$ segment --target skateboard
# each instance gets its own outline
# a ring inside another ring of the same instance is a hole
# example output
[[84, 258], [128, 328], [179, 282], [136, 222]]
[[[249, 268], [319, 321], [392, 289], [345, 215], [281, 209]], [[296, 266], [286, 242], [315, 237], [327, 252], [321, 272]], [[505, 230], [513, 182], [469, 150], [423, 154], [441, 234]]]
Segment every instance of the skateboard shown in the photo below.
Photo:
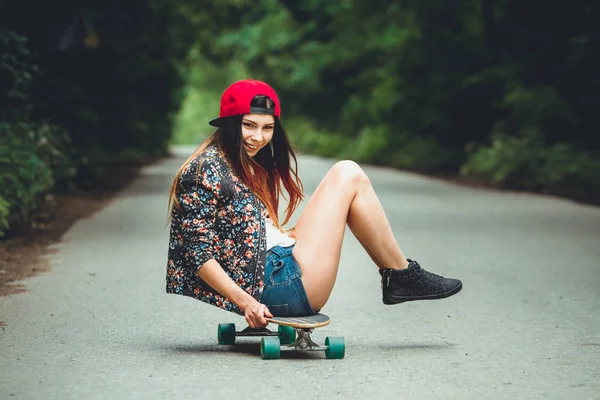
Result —
[[234, 323], [221, 323], [218, 327], [218, 344], [223, 345], [234, 345], [237, 337], [261, 337], [261, 358], [266, 359], [279, 359], [282, 351], [324, 351], [327, 359], [343, 359], [345, 354], [345, 343], [343, 337], [326, 337], [323, 346], [319, 345], [312, 340], [310, 336], [314, 329], [330, 324], [330, 318], [322, 313], [309, 316], [301, 317], [281, 317], [265, 318], [270, 323], [277, 324], [278, 328], [276, 332], [266, 328], [252, 328], [248, 327], [241, 331], [237, 332]]

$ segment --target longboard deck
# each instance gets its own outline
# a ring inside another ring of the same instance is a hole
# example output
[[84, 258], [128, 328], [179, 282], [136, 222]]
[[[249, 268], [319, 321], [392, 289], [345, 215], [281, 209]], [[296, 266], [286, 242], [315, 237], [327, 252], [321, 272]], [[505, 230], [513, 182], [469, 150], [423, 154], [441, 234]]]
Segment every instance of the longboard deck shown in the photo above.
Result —
[[280, 317], [266, 318], [267, 322], [274, 323], [280, 325], [287, 326], [295, 328], [302, 328], [307, 329], [316, 328], [328, 325], [330, 323], [330, 319], [327, 315], [321, 314], [315, 314], [315, 315], [299, 317]]

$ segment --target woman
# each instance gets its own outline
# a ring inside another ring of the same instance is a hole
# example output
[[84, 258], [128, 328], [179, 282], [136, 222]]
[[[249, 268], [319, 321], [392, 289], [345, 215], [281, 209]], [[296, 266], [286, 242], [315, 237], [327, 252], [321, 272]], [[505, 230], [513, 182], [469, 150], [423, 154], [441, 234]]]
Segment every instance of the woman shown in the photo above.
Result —
[[[280, 104], [276, 92], [264, 82], [248, 79], [234, 83], [223, 93], [219, 117], [209, 123], [218, 128], [181, 167], [173, 182], [170, 195], [171, 225], [168, 261], [167, 292], [190, 296], [218, 307], [244, 315], [251, 329], [267, 326], [266, 317], [311, 315], [326, 305], [336, 278], [346, 223], [379, 269], [382, 279], [383, 300], [384, 304], [395, 304], [407, 301], [444, 298], [458, 293], [463, 286], [459, 280], [444, 278], [423, 270], [417, 262], [405, 258], [395, 239], [381, 205], [366, 175], [356, 163], [349, 161], [337, 162], [327, 173], [307, 204], [294, 229], [288, 232], [282, 230], [303, 198], [301, 182], [297, 174], [296, 158], [280, 121]], [[277, 213], [282, 184], [289, 196], [284, 221], [280, 224]]]

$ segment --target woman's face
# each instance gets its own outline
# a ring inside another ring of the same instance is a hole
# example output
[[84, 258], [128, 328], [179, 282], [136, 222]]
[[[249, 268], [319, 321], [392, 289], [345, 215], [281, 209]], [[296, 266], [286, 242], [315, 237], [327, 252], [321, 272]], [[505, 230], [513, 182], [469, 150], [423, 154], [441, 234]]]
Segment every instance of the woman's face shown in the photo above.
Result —
[[273, 136], [274, 128], [274, 116], [263, 114], [247, 114], [243, 116], [242, 123], [242, 139], [244, 148], [249, 156], [253, 157], [265, 146], [269, 143]]

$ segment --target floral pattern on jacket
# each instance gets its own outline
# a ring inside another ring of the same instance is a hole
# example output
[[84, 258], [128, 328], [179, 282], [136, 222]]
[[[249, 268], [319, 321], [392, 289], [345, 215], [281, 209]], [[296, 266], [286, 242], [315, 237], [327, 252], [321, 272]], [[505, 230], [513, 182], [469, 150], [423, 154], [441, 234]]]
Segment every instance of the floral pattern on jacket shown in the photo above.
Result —
[[266, 209], [257, 197], [235, 176], [222, 155], [215, 146], [210, 146], [201, 155], [190, 162], [183, 170], [178, 183], [177, 198], [181, 209], [173, 208], [170, 232], [167, 271], [167, 292], [188, 296], [238, 314], [244, 314], [238, 307], [211, 287], [198, 276], [199, 269], [209, 260], [215, 259], [236, 284], [260, 302], [263, 290], [266, 249], [266, 236], [265, 227]]

